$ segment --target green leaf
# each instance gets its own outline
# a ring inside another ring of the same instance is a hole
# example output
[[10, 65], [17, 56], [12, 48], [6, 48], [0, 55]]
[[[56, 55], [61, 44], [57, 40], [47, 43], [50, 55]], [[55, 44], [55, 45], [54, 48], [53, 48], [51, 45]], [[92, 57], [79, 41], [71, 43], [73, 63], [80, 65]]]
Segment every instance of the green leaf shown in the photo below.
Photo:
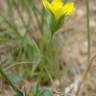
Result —
[[14, 0], [7, 0], [8, 8], [8, 13], [10, 17], [12, 14], [13, 8], [13, 4]]
[[55, 22], [53, 16], [54, 15], [49, 14], [51, 15], [48, 15], [47, 19], [47, 23], [50, 30], [53, 31], [54, 31], [55, 26]]
[[16, 85], [18, 82], [22, 80], [23, 79], [19, 76], [15, 76], [17, 75], [10, 74], [9, 76], [8, 74], [8, 77], [12, 83]]
[[34, 11], [38, 10], [37, 9], [35, 2], [32, 0], [32, 10]]
[[29, 7], [28, 5], [30, 4], [29, 0], [20, 0], [20, 3], [23, 9], [25, 9]]
[[49, 14], [51, 15], [48, 15], [47, 22], [48, 26], [51, 31], [52, 36], [53, 36], [55, 32], [59, 30], [64, 23], [64, 16], [63, 16], [57, 21], [55, 20], [53, 15]]
[[20, 1], [22, 6], [24, 7], [22, 8], [26, 7], [27, 0], [22, 0]]
[[42, 96], [53, 96], [53, 90], [50, 88], [46, 89], [43, 93]]
[[15, 96], [24, 96], [22, 92], [18, 91], [17, 91]]
[[36, 83], [33, 88], [32, 91], [32, 96], [42, 96], [39, 94], [41, 94], [40, 90], [39, 85], [40, 84]]
[[0, 16], [0, 23], [2, 23], [5, 19], [3, 16]]
[[70, 0], [63, 0], [64, 2], [65, 3], [66, 3]]

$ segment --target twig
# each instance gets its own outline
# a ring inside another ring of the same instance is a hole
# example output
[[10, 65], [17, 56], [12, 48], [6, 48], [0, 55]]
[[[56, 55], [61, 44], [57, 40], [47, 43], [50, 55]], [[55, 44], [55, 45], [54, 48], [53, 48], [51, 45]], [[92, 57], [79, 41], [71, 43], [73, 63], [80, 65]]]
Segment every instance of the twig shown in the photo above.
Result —
[[78, 96], [79, 94], [80, 89], [87, 76], [90, 69], [92, 65], [93, 60], [96, 58], [96, 55], [92, 57], [89, 64], [88, 65], [88, 66], [84, 73], [80, 84], [77, 91], [75, 96]]
[[76, 93], [76, 96], [80, 95], [79, 94], [80, 88], [82, 84], [86, 78], [87, 75], [91, 67], [92, 63], [92, 62], [94, 59], [95, 57], [96, 59], [96, 56], [94, 56], [91, 60], [91, 39], [90, 26], [90, 17], [89, 10], [90, 12], [89, 8], [90, 10], [89, 5], [89, 0], [86, 0], [86, 13], [87, 23], [86, 21], [87, 32], [88, 38], [87, 36], [88, 40], [88, 64], [87, 68], [84, 73], [81, 83]]
[[18, 65], [22, 65], [31, 64], [37, 64], [35, 62], [25, 61], [21, 62], [18, 62], [14, 64], [12, 64], [6, 68], [5, 67], [5, 71], [6, 71]]

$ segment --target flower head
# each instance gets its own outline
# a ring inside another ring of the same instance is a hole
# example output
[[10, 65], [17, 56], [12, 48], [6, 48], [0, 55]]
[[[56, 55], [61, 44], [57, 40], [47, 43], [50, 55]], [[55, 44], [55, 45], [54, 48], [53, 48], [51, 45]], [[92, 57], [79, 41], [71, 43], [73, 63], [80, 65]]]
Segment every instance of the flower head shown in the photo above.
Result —
[[53, 0], [51, 3], [46, 0], [42, 0], [43, 2], [43, 4], [46, 10], [54, 15], [55, 19], [57, 20], [61, 19], [59, 18], [63, 16], [63, 15], [66, 16], [72, 14], [74, 11], [74, 3], [70, 3], [64, 4], [62, 0]]

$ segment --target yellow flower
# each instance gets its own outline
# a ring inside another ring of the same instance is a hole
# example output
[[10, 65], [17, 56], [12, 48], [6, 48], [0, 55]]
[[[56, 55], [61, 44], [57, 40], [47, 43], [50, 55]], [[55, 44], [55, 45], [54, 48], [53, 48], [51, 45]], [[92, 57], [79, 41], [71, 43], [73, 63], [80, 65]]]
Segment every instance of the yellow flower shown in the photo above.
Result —
[[74, 3], [70, 3], [64, 4], [62, 0], [53, 0], [51, 3], [46, 0], [43, 0], [43, 4], [46, 10], [54, 15], [55, 19], [58, 20], [60, 19], [60, 16], [61, 18], [64, 14], [64, 16], [71, 15], [74, 11]]

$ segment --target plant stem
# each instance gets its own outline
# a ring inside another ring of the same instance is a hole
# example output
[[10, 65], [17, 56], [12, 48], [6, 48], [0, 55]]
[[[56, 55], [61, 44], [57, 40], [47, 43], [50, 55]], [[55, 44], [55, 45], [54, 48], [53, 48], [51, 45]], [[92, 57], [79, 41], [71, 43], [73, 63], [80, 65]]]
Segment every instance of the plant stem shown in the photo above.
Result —
[[94, 56], [91, 60], [91, 39], [90, 26], [90, 16], [89, 12], [90, 14], [90, 9], [89, 4], [90, 4], [89, 0], [86, 0], [86, 24], [87, 32], [88, 46], [88, 65], [85, 71], [84, 71], [82, 79], [77, 91], [75, 95], [76, 96], [80, 95], [79, 94], [80, 89], [83, 83], [87, 76], [92, 64], [92, 62], [96, 56]]
[[4, 79], [8, 82], [13, 89], [13, 90], [17, 92], [22, 93], [20, 90], [19, 92], [19, 90], [10, 80], [2, 69], [0, 65], [0, 73]]
[[90, 26], [90, 17], [89, 10], [90, 12], [89, 8], [90, 10], [89, 5], [89, 0], [86, 0], [86, 13], [87, 23], [86, 21], [87, 25], [87, 29], [88, 39], [88, 64], [89, 64], [91, 56], [91, 39]]

